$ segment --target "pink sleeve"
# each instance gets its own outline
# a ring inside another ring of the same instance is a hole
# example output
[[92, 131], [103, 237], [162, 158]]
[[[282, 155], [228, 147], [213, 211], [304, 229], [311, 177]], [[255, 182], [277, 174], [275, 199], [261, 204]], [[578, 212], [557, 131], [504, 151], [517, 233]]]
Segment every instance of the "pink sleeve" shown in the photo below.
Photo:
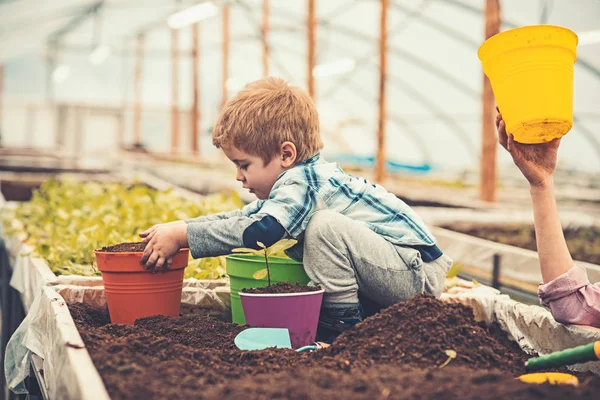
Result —
[[600, 282], [593, 285], [589, 282], [586, 271], [583, 267], [575, 265], [567, 272], [547, 283], [539, 285], [538, 294], [542, 305], [549, 307], [552, 314], [556, 321], [567, 324], [587, 325], [600, 328]]

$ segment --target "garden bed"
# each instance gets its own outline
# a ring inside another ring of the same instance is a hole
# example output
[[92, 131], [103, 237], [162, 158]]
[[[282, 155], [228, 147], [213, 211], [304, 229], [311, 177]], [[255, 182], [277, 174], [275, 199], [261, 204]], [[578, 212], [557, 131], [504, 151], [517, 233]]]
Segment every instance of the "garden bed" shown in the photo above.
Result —
[[[537, 251], [535, 231], [533, 225], [529, 224], [485, 225], [478, 226], [471, 224], [466, 224], [454, 223], [454, 224], [442, 226], [443, 228], [499, 243], [510, 245], [530, 250]], [[588, 227], [566, 227], [563, 230], [568, 247], [574, 260], [582, 261], [594, 264], [600, 265], [600, 227], [590, 226]]]
[[[134, 326], [110, 325], [107, 313], [82, 304], [71, 305], [71, 313], [94, 363], [112, 399], [131, 398], [349, 398], [365, 399], [378, 398], [510, 398], [514, 399], [547, 398], [596, 398], [600, 385], [600, 378], [582, 374], [579, 387], [524, 384], [513, 379], [524, 372], [523, 362], [529, 357], [496, 326], [489, 328], [475, 321], [471, 308], [458, 304], [447, 304], [429, 297], [420, 297], [407, 302], [397, 304], [366, 320], [337, 339], [330, 348], [314, 353], [297, 353], [291, 350], [279, 349], [245, 352], [234, 349], [233, 339], [244, 327], [197, 315], [185, 315], [178, 318], [154, 317], [139, 319]], [[456, 351], [456, 358], [443, 368], [439, 367], [448, 359], [447, 350]]]

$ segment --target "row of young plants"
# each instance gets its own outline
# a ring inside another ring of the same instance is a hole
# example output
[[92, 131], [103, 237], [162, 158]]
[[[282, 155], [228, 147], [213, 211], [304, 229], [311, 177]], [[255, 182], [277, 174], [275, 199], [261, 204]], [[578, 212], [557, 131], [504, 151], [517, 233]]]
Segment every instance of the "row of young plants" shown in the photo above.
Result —
[[[4, 209], [0, 217], [5, 233], [9, 235], [23, 235], [25, 241], [45, 260], [56, 275], [101, 275], [96, 267], [93, 250], [114, 243], [139, 241], [138, 233], [155, 224], [227, 211], [242, 207], [243, 203], [235, 192], [224, 192], [205, 196], [199, 202], [185, 199], [169, 190], [159, 191], [141, 183], [125, 184], [120, 183], [80, 182], [65, 180], [48, 180], [34, 191], [31, 201], [19, 204], [15, 209]], [[185, 278], [218, 279], [226, 275], [224, 257], [191, 260], [185, 272]]]

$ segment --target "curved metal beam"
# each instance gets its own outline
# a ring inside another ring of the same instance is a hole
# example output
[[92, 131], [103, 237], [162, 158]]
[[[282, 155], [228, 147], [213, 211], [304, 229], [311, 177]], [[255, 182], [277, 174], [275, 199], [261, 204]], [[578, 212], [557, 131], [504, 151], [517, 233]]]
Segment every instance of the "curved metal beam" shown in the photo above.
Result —
[[[470, 38], [456, 30], [428, 17], [421, 16], [420, 19], [425, 23], [435, 29], [476, 50], [480, 46], [480, 42], [471, 40]], [[593, 147], [600, 162], [600, 142], [594, 135], [592, 131], [588, 129], [579, 122], [578, 128]], [[483, 19], [483, 10], [477, 8], [471, 5], [453, 0], [446, 0], [446, 3], [458, 7], [462, 9], [481, 16]], [[600, 70], [579, 57], [575, 65], [579, 65], [593, 74], [600, 79]], [[393, 3], [394, 7], [406, 13], [412, 12], [410, 9], [397, 3]], [[502, 24], [512, 28], [518, 27], [518, 25], [503, 18]], [[575, 113], [572, 122], [581, 121]]]
[[[397, 125], [401, 126], [405, 129], [402, 133], [409, 132], [408, 138], [414, 141], [421, 152], [422, 157], [425, 162], [431, 164], [433, 158], [427, 146], [425, 141], [421, 140], [420, 135], [413, 128], [410, 124], [400, 117], [391, 113], [388, 118], [392, 122]], [[370, 104], [377, 99], [368, 100], [370, 94], [367, 90], [360, 87], [354, 83], [346, 85], [350, 91], [369, 104]], [[277, 48], [299, 57], [301, 56], [296, 50], [272, 41], [271, 43], [273, 52]]]
[[[469, 96], [477, 100], [480, 96], [479, 91], [475, 90], [464, 84], [456, 78], [447, 73], [433, 64], [401, 49], [390, 45], [388, 49], [391, 53], [437, 76], [451, 85], [456, 89]], [[466, 45], [476, 48], [481, 44], [458, 32], [431, 19], [419, 16], [420, 19], [434, 28], [439, 30]], [[376, 39], [344, 27], [338, 26], [331, 24], [326, 21], [319, 21], [332, 29], [347, 36], [366, 41], [376, 41]], [[592, 145], [600, 161], [600, 145], [592, 132], [580, 124], [581, 130], [585, 137]], [[459, 7], [476, 14], [480, 15], [482, 11], [470, 5], [453, 0], [446, 0], [446, 3]], [[580, 58], [577, 63], [600, 78], [600, 70]], [[278, 9], [277, 11], [280, 15], [290, 19], [290, 13]], [[505, 25], [512, 28], [519, 26], [509, 21], [502, 21]], [[394, 7], [401, 9], [405, 7], [393, 2]], [[574, 122], [580, 120], [574, 113]], [[406, 12], [412, 12], [411, 9]]]
[[[446, 0], [445, 2], [450, 5], [457, 7], [477, 15], [482, 15], [483, 10], [473, 6], [466, 3], [455, 0]], [[597, 77], [600, 78], [600, 69], [594, 66], [585, 60], [579, 57], [575, 65], [579, 65], [590, 72]], [[521, 26], [505, 19], [502, 19], [502, 24], [510, 28], [515, 28]]]
[[[428, 164], [432, 164], [433, 158], [431, 153], [425, 141], [421, 139], [421, 137], [408, 122], [396, 114], [388, 112], [388, 120], [403, 129], [399, 130], [403, 133], [408, 133], [409, 139], [413, 141], [419, 149], [423, 160]], [[348, 82], [347, 87], [352, 92], [369, 104], [370, 104], [377, 99], [369, 100], [368, 97], [367, 90], [359, 86], [354, 82]]]
[[[451, 115], [435, 104], [411, 85], [401, 78], [392, 74], [388, 74], [388, 81], [392, 84], [399, 87], [410, 94], [417, 102], [421, 104], [435, 116], [446, 123], [451, 131], [457, 136], [464, 146], [468, 154], [476, 161], [480, 160], [479, 152], [470, 138], [465, 134], [463, 129]], [[406, 129], [417, 135], [418, 135], [407, 122], [401, 119], [397, 116], [394, 116], [395, 122], [400, 124]], [[350, 85], [353, 81], [348, 80], [344, 81], [344, 85]], [[363, 89], [360, 97], [364, 98], [366, 90]], [[345, 52], [345, 49], [341, 48], [337, 45], [336, 49]], [[389, 120], [392, 120], [391, 115]]]
[[461, 141], [470, 156], [476, 161], [480, 159], [479, 152], [469, 137], [465, 133], [462, 127], [448, 114], [442, 109], [432, 102], [420, 92], [401, 78], [390, 74], [389, 77], [391, 83], [400, 87], [404, 91], [408, 93], [419, 102], [435, 114], [439, 115], [439, 119], [446, 123], [452, 132], [454, 132]]
[[[366, 54], [356, 61], [354, 69], [338, 78], [334, 83], [330, 85], [328, 89], [322, 97], [326, 98], [334, 94], [344, 84], [350, 81], [352, 77], [356, 75], [360, 68], [370, 63], [373, 57], [377, 56], [377, 52], [374, 52]], [[411, 19], [422, 14], [431, 3], [431, 0], [422, 0], [417, 10], [412, 11], [411, 13], [406, 15], [404, 19], [398, 23], [391, 29], [390, 29], [388, 34], [389, 38], [403, 31], [408, 25]]]
[[[469, 96], [476, 98], [480, 98], [480, 92], [472, 88], [465, 84], [459, 79], [449, 74], [443, 69], [428, 61], [395, 46], [389, 45], [388, 50], [390, 53], [406, 60], [412, 64], [440, 78], [461, 92]], [[339, 25], [334, 25], [326, 21], [318, 20], [322, 25], [337, 32], [353, 38], [368, 42], [378, 43], [378, 39]], [[295, 17], [288, 12], [279, 8], [272, 8], [272, 12], [297, 24], [301, 24], [300, 20], [295, 19]], [[300, 31], [301, 29], [294, 26], [290, 27], [286, 27], [286, 30], [292, 31]]]

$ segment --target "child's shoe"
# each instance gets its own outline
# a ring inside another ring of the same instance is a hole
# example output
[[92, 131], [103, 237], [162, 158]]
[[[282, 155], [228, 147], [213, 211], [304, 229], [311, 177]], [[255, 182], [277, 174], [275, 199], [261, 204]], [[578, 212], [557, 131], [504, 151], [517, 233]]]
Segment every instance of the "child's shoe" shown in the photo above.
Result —
[[326, 343], [331, 344], [335, 338], [345, 331], [362, 321], [363, 317], [363, 311], [360, 303], [335, 303], [321, 309], [317, 332], [317, 340]]

